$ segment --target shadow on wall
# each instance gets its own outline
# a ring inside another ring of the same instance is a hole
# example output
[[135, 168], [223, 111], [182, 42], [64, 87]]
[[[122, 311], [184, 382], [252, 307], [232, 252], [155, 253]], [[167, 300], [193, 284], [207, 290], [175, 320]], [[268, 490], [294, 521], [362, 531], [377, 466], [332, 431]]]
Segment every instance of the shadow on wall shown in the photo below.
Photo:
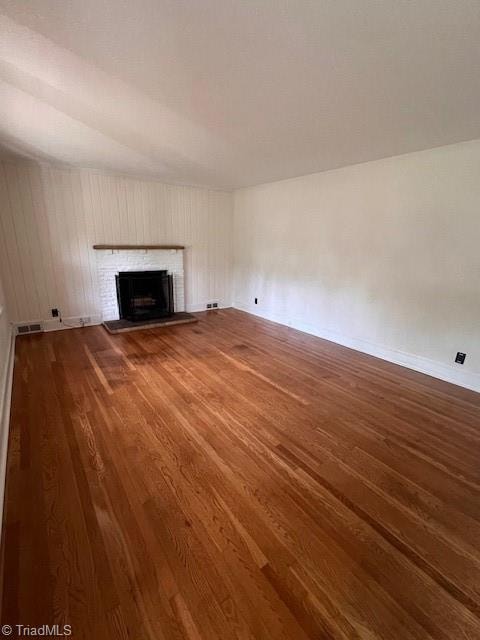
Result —
[[[415, 288], [396, 286], [393, 291], [385, 288], [381, 278], [375, 282], [361, 274], [354, 285], [347, 283], [340, 287], [337, 279], [329, 282], [327, 277], [321, 283], [311, 273], [308, 278], [293, 278], [283, 267], [280, 273], [270, 277], [251, 275], [247, 289], [251, 294], [237, 301], [242, 306], [276, 321], [332, 339], [340, 337], [364, 341], [371, 344], [390, 349], [389, 345], [395, 344], [395, 350], [438, 361], [438, 336], [442, 336], [444, 363], [453, 365], [456, 351], [469, 351], [463, 370], [479, 373], [474, 367], [474, 362], [480, 360], [480, 344], [477, 327], [470, 319], [480, 316], [479, 300], [472, 290], [470, 296], [462, 292], [452, 292], [447, 296], [440, 285], [433, 286], [429, 283], [415, 282]], [[258, 297], [259, 305], [253, 306], [254, 297]], [[459, 334], [463, 340], [459, 344]]]

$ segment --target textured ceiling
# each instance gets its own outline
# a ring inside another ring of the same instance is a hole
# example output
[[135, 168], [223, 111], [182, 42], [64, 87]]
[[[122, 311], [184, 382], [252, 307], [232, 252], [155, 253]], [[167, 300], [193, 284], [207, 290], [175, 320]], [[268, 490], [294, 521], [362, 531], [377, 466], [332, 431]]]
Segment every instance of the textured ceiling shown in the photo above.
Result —
[[158, 177], [163, 181], [231, 188], [295, 176], [369, 160], [480, 137], [480, 3], [476, 0], [209, 0], [0, 0], [0, 115], [0, 143], [5, 149], [31, 157], [125, 173]]

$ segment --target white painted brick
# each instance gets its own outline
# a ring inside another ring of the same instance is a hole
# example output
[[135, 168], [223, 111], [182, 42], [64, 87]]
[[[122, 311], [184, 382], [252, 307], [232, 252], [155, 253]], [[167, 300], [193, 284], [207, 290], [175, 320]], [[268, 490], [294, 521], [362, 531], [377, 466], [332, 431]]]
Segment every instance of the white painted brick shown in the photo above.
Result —
[[174, 301], [175, 311], [185, 311], [184, 288], [184, 273], [183, 250], [114, 250], [96, 250], [98, 281], [103, 320], [112, 320], [119, 319], [119, 314], [116, 290], [115, 276], [121, 271], [131, 271], [166, 270], [173, 275]]

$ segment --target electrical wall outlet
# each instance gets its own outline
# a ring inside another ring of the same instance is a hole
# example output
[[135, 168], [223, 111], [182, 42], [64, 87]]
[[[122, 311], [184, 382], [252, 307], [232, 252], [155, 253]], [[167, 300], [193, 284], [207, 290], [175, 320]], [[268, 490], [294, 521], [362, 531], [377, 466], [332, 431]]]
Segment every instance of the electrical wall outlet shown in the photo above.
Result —
[[213, 304], [212, 302], [212, 308], [218, 308], [218, 302], [214, 302]]
[[258, 304], [258, 299], [256, 296], [254, 299], [254, 303], [257, 304]]
[[211, 309], [212, 307], [212, 303], [207, 303], [206, 307], [207, 309]]
[[59, 310], [57, 308], [53, 308], [52, 307], [51, 312], [52, 317], [59, 317]]
[[455, 363], [464, 364], [466, 356], [466, 354], [461, 352], [457, 352], [455, 359]]

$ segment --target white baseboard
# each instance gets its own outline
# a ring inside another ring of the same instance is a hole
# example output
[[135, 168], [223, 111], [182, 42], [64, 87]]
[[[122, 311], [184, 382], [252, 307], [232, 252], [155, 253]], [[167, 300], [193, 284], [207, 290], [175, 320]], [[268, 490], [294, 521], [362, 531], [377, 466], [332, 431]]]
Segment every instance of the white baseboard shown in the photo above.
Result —
[[[68, 317], [63, 317], [61, 322], [57, 319], [53, 319], [45, 320], [41, 322], [43, 330], [46, 332], [75, 328], [80, 328], [83, 326], [95, 326], [102, 323], [102, 319], [100, 315], [93, 315], [87, 313], [82, 316]], [[80, 321], [81, 317], [90, 317], [90, 322], [86, 323], [82, 325]]]
[[[26, 320], [13, 323], [14, 330], [17, 334], [17, 327], [27, 325], [39, 324], [41, 327], [41, 331], [47, 332], [75, 328], [80, 328], [83, 326], [93, 326], [101, 324], [102, 320], [100, 315], [94, 315], [85, 313], [83, 316], [67, 317], [62, 317], [62, 321], [58, 318], [54, 318], [46, 320]], [[82, 325], [80, 321], [81, 317], [90, 317], [90, 322], [86, 323]]]
[[11, 400], [13, 377], [14, 358], [15, 346], [15, 330], [12, 328], [10, 343], [5, 366], [5, 372], [3, 388], [0, 388], [0, 514], [3, 514], [4, 496], [5, 491], [6, 471], [7, 458]]
[[298, 330], [379, 358], [463, 387], [480, 393], [480, 374], [458, 368], [462, 365], [449, 365], [421, 356], [397, 350], [370, 342], [362, 339], [335, 333], [326, 329], [322, 329], [308, 323], [296, 322], [287, 323], [284, 319], [273, 314], [261, 313], [256, 307], [239, 303], [233, 303], [233, 307], [251, 314]]
[[[94, 326], [102, 324], [102, 316], [98, 314], [92, 314], [86, 313], [82, 316], [62, 317], [61, 323], [58, 317], [45, 320], [27, 320], [14, 323], [14, 329], [16, 333], [16, 327], [24, 325], [40, 324], [43, 332], [48, 332], [74, 328], [78, 328], [82, 327], [80, 320], [83, 317], [90, 317], [90, 322], [82, 326]], [[185, 309], [188, 312], [195, 312], [206, 311], [206, 303], [197, 303], [199, 304], [187, 305]], [[230, 308], [233, 304], [218, 301], [218, 309]]]

